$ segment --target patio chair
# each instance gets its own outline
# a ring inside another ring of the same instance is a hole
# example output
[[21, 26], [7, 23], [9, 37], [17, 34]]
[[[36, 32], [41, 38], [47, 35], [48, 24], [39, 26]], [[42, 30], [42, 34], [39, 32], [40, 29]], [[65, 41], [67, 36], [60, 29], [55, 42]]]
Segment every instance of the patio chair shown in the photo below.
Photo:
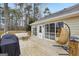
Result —
[[61, 28], [61, 32], [59, 37], [56, 39], [55, 39], [57, 43], [60, 43], [58, 44], [63, 45], [67, 43], [69, 39], [69, 33], [67, 29], [63, 28]]
[[62, 45], [67, 44], [70, 39], [71, 33], [69, 25], [65, 23], [62, 23], [68, 27], [66, 28], [62, 27], [61, 30], [61, 31], [60, 35], [58, 39], [54, 39], [57, 40], [55, 41]]

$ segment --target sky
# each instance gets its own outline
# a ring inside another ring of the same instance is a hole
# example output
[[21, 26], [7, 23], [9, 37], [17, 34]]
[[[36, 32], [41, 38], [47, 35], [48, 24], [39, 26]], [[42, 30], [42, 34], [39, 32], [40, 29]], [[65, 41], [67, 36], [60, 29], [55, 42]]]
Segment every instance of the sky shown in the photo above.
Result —
[[[44, 3], [42, 4], [41, 5], [41, 10], [44, 11], [44, 8], [47, 7], [48, 7], [52, 14], [53, 13], [63, 9], [74, 5], [78, 3], [46, 3], [48, 4]], [[15, 8], [15, 5], [13, 3], [9, 3], [9, 7], [14, 8]]]
[[9, 3], [8, 6], [12, 8], [16, 8], [15, 7], [14, 3]]
[[67, 8], [76, 4], [78, 3], [49, 3], [47, 4], [41, 4], [44, 6], [40, 7], [44, 10], [45, 7], [48, 7], [52, 14], [53, 13], [59, 11], [65, 8]]

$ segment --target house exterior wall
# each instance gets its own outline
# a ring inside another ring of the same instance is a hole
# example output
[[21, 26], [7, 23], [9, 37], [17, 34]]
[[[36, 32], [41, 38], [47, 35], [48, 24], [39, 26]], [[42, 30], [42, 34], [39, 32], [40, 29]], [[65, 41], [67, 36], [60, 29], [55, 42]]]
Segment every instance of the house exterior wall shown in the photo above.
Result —
[[[34, 25], [30, 27], [32, 28], [31, 31], [32, 33], [30, 34], [34, 35], [33, 32], [33, 28], [35, 28], [36, 26], [37, 30], [37, 35], [35, 36], [38, 36], [40, 38], [45, 38], [45, 28], [43, 24], [39, 25]], [[40, 28], [41, 25], [42, 32], [41, 33], [39, 32]]]
[[[79, 16], [76, 16], [74, 17], [62, 19], [59, 19], [55, 21], [54, 22], [54, 23], [58, 22], [63, 22], [69, 25], [71, 33], [71, 36], [75, 36], [79, 37]], [[45, 31], [44, 24], [40, 24], [38, 25], [37, 26], [37, 36], [41, 38], [45, 38]], [[39, 26], [43, 26], [42, 28], [42, 32], [44, 33], [39, 33]], [[54, 21], [50, 22], [48, 23], [53, 23], [53, 22]], [[64, 25], [64, 27], [65, 27], [65, 26]]]
[[71, 17], [73, 18], [64, 19], [63, 22], [67, 23], [69, 26], [71, 31], [71, 35], [79, 36], [79, 17]]
[[[43, 24], [37, 26], [37, 34], [38, 32], [37, 36], [40, 38], [44, 38], [45, 34], [44, 30], [45, 32], [45, 30], [43, 25], [42, 25]], [[41, 31], [43, 32], [40, 32], [40, 26], [41, 26]]]

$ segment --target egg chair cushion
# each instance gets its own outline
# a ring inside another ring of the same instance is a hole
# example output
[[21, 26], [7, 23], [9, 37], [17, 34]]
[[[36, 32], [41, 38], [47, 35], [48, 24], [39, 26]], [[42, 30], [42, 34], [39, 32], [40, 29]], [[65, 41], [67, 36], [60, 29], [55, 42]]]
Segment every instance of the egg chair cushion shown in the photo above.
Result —
[[60, 35], [58, 39], [56, 39], [56, 43], [57, 41], [58, 43], [64, 45], [62, 44], [66, 44], [69, 38], [69, 31], [68, 33], [67, 29], [63, 28], [62, 27]]

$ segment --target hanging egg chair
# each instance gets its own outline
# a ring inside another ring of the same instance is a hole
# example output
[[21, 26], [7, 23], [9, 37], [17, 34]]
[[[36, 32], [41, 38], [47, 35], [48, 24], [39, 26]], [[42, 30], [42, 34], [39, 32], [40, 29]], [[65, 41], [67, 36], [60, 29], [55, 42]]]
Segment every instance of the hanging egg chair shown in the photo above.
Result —
[[67, 43], [70, 38], [70, 27], [65, 23], [64, 23], [67, 27], [69, 29], [67, 29], [63, 27], [61, 29], [60, 36], [56, 39], [55, 39], [57, 43], [60, 43], [58, 44], [63, 45]]

